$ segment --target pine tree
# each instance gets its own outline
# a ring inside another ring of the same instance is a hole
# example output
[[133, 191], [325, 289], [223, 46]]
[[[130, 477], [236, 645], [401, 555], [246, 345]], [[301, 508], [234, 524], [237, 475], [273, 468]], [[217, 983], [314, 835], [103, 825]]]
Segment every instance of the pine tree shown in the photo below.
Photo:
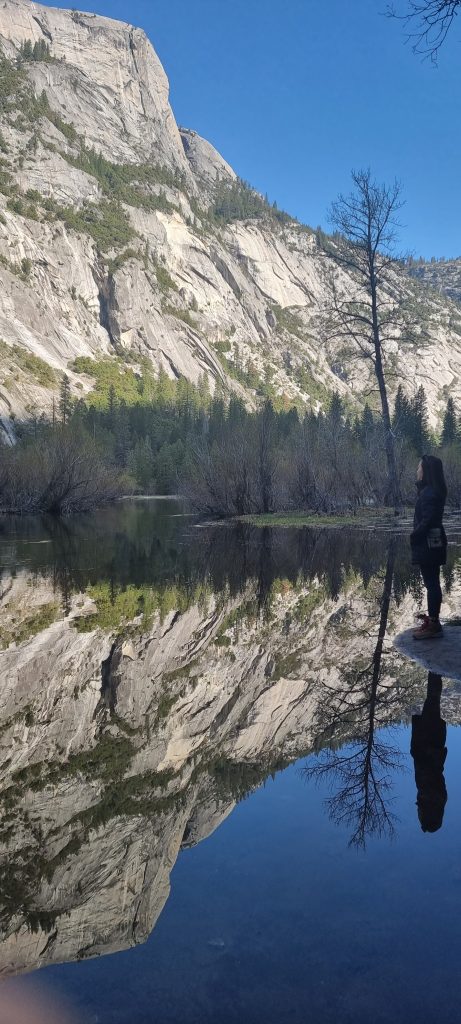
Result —
[[49, 45], [45, 40], [41, 39], [34, 44], [32, 52], [32, 59], [36, 61], [50, 61], [51, 55]]
[[28, 61], [33, 60], [33, 50], [32, 43], [31, 39], [27, 39], [20, 45], [20, 56], [23, 60]]
[[131, 433], [128, 412], [126, 405], [122, 403], [118, 411], [116, 421], [115, 450], [115, 458], [118, 465], [123, 468], [126, 468], [131, 447]]
[[110, 384], [108, 395], [108, 423], [109, 429], [113, 431], [115, 427], [116, 399], [116, 394], [115, 387], [113, 383]]
[[418, 389], [412, 404], [412, 410], [414, 421], [414, 443], [417, 450], [422, 456], [429, 446], [429, 429], [427, 403], [427, 397], [423, 386], [421, 385]]
[[72, 406], [73, 406], [70, 387], [70, 382], [68, 376], [64, 375], [61, 382], [60, 389], [59, 408], [61, 416], [61, 420], [64, 425], [67, 424], [72, 413]]
[[332, 397], [328, 413], [329, 420], [336, 426], [340, 424], [344, 415], [344, 406], [342, 400], [336, 391]]
[[220, 440], [223, 433], [225, 422], [225, 407], [224, 402], [221, 397], [217, 397], [216, 392], [210, 409], [208, 433], [210, 441], [210, 446], [216, 440]]
[[183, 376], [177, 381], [176, 390], [176, 402], [179, 414], [183, 418], [188, 419], [192, 410], [191, 394], [189, 382]]
[[247, 363], [246, 368], [246, 376], [247, 386], [255, 390], [258, 388], [261, 382], [256, 366], [252, 359], [250, 358]]
[[179, 461], [179, 455], [178, 446], [165, 443], [160, 449], [155, 460], [155, 474], [156, 492], [160, 494], [168, 494], [175, 490], [177, 482], [176, 478]]
[[456, 440], [458, 431], [457, 417], [453, 400], [450, 396], [448, 400], [444, 416], [441, 440], [442, 447], [452, 444]]
[[360, 423], [360, 439], [363, 441], [373, 433], [374, 429], [374, 420], [372, 411], [367, 402], [363, 411]]
[[400, 434], [405, 434], [405, 424], [408, 425], [409, 402], [402, 385], [400, 383], [396, 394], [393, 417], [392, 422], [393, 428], [397, 430]]
[[154, 463], [152, 449], [149, 437], [145, 438], [136, 442], [134, 449], [130, 452], [128, 460], [128, 468], [135, 478], [137, 482], [143, 490], [148, 491], [152, 485]]
[[417, 411], [418, 415], [419, 437], [421, 446], [419, 451], [425, 452], [430, 443], [429, 424], [429, 419], [427, 411], [427, 400], [426, 393], [422, 385], [418, 389], [416, 393]]
[[173, 403], [176, 389], [175, 384], [171, 381], [163, 367], [160, 367], [157, 383], [157, 400], [161, 408]]
[[208, 411], [211, 399], [208, 373], [204, 371], [199, 378], [197, 386], [201, 409]]

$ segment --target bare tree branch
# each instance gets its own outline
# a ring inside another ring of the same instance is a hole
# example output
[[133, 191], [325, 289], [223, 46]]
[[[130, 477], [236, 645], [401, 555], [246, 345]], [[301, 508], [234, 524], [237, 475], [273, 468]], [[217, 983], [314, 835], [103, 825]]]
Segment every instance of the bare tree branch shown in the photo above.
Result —
[[461, 0], [410, 0], [406, 12], [399, 14], [394, 5], [390, 5], [386, 12], [388, 16], [403, 22], [407, 30], [406, 41], [410, 43], [414, 53], [430, 59], [433, 63], [437, 63], [439, 51], [446, 39], [461, 6]]

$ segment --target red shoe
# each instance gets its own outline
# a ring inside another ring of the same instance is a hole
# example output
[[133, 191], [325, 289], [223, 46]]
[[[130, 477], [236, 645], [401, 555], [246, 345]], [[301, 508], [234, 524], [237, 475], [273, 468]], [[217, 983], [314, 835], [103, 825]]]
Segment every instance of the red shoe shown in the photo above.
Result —
[[417, 616], [423, 619], [422, 625], [413, 632], [413, 639], [417, 640], [432, 639], [443, 637], [443, 630], [439, 621], [431, 619], [427, 616]]

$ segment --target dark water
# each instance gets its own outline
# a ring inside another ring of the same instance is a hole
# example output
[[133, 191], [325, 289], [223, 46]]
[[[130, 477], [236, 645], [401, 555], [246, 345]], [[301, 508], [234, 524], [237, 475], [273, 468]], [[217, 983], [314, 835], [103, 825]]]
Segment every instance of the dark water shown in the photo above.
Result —
[[[411, 624], [422, 599], [420, 582], [409, 565], [406, 538], [348, 530], [278, 530], [223, 526], [202, 528], [175, 502], [128, 502], [90, 517], [58, 523], [48, 520], [0, 521], [1, 607], [0, 797], [2, 810], [0, 845], [0, 970], [8, 976], [31, 971], [21, 982], [26, 992], [40, 988], [68, 998], [82, 1024], [289, 1022], [454, 1022], [458, 1019], [460, 932], [461, 686], [433, 678], [392, 650], [392, 636]], [[460, 614], [461, 549], [452, 543], [444, 578], [446, 616]]]

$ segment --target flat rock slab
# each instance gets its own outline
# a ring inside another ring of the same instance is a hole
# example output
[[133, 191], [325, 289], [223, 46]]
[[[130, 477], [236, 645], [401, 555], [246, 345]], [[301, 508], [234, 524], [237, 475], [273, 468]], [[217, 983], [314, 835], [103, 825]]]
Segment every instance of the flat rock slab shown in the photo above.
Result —
[[448, 622], [444, 627], [444, 636], [438, 639], [428, 640], [413, 640], [414, 627], [403, 632], [394, 638], [393, 643], [396, 649], [404, 655], [427, 669], [443, 677], [461, 682], [461, 624], [452, 625]]

